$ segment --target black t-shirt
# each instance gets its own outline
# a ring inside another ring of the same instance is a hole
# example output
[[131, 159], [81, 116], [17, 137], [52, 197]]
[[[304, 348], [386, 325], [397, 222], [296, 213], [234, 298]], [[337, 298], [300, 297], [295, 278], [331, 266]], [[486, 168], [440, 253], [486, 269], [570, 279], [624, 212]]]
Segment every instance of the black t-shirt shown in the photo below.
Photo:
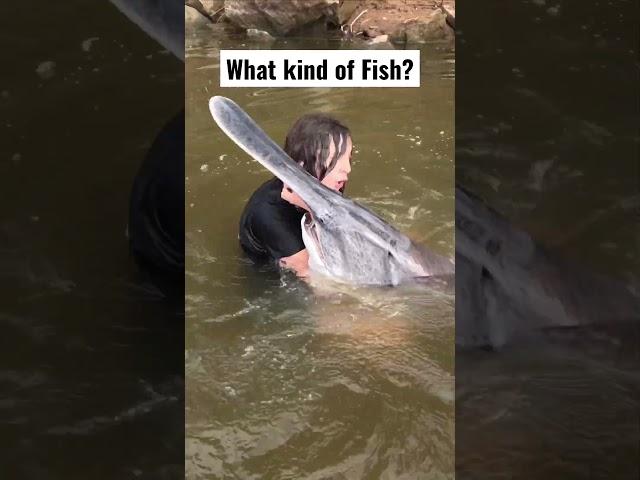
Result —
[[259, 262], [275, 260], [295, 254], [305, 248], [302, 238], [301, 221], [304, 212], [281, 198], [283, 183], [275, 177], [258, 188], [250, 198], [241, 216], [239, 228], [239, 240], [243, 249], [253, 261]]

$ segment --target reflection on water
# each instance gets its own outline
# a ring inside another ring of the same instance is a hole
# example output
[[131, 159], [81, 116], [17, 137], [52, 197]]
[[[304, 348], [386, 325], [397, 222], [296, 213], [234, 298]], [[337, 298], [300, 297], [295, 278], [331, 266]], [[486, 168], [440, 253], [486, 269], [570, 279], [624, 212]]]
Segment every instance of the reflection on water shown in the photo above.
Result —
[[80, 2], [74, 0], [44, 7], [18, 3], [3, 4], [1, 38], [11, 47], [0, 91], [3, 137], [0, 162], [0, 284], [0, 319], [2, 358], [0, 369], [0, 438], [3, 478], [181, 478], [183, 470], [183, 355], [181, 307], [168, 308], [155, 289], [140, 278], [129, 255], [125, 232], [132, 181], [157, 131], [182, 107], [182, 65], [166, 53], [107, 2]]
[[[334, 115], [349, 125], [354, 137], [354, 165], [347, 195], [375, 210], [413, 238], [448, 256], [453, 254], [453, 53], [436, 45], [423, 48], [422, 89], [218, 89], [217, 49], [224, 45], [198, 41], [187, 47], [187, 149], [186, 172], [187, 284], [186, 317], [187, 433], [186, 462], [188, 478], [366, 478], [451, 478], [453, 474], [453, 295], [413, 285], [394, 289], [367, 289], [319, 283], [308, 285], [290, 276], [257, 269], [244, 260], [237, 242], [237, 223], [247, 198], [269, 175], [259, 164], [241, 152], [214, 124], [206, 107], [210, 96], [221, 93], [239, 103], [277, 142], [282, 142], [289, 127], [302, 112], [321, 111]], [[289, 39], [277, 48], [339, 48], [341, 42]]]
[[[456, 165], [458, 180], [519, 226], [528, 230], [544, 245], [585, 271], [603, 273], [617, 280], [637, 284], [640, 267], [637, 244], [637, 222], [630, 221], [638, 203], [638, 145], [637, 2], [531, 1], [507, 4], [503, 2], [467, 2], [458, 24], [456, 117]], [[640, 434], [638, 416], [640, 330], [637, 324], [606, 324], [613, 319], [602, 318], [603, 326], [546, 332], [499, 352], [456, 351], [456, 467], [460, 478], [638, 478]], [[598, 292], [580, 300], [581, 305], [600, 301]]]

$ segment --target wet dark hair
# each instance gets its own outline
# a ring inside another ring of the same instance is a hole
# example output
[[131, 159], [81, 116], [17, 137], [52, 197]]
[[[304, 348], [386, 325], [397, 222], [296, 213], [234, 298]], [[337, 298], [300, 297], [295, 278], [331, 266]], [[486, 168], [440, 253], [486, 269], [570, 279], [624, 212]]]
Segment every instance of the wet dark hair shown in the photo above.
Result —
[[[347, 140], [351, 135], [349, 129], [337, 120], [325, 114], [308, 114], [299, 118], [290, 129], [286, 137], [284, 149], [287, 154], [304, 168], [308, 173], [321, 180], [335, 167], [338, 159], [346, 150]], [[326, 166], [332, 138], [336, 149], [333, 157]]]

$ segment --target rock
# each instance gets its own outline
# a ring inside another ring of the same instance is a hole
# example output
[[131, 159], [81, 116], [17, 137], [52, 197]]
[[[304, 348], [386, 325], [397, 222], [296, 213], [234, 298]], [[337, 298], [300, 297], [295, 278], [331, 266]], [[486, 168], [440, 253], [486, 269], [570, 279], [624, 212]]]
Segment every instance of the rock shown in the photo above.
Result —
[[389, 36], [385, 34], [386, 35], [380, 35], [374, 38], [367, 41], [366, 44], [369, 47], [373, 49], [394, 49], [393, 44], [389, 40]]
[[193, 28], [208, 25], [212, 22], [209, 19], [193, 8], [185, 5], [185, 28]]
[[454, 35], [453, 29], [447, 24], [446, 20], [447, 16], [440, 10], [435, 10], [431, 16], [424, 20], [413, 20], [398, 26], [396, 30], [391, 35], [391, 40], [395, 43], [424, 43], [428, 41], [448, 39], [452, 39]]
[[264, 42], [270, 42], [275, 40], [274, 37], [265, 31], [251, 28], [252, 29], [247, 29], [246, 33], [249, 38], [253, 40]]
[[440, 6], [441, 11], [446, 15], [446, 22], [451, 28], [455, 30], [455, 3], [451, 0], [447, 0], [449, 1], [443, 2]]
[[207, 13], [212, 16], [222, 8], [224, 7], [224, 0], [199, 0]]
[[189, 6], [199, 12], [204, 16], [208, 18], [212, 21], [214, 21], [214, 15], [221, 12], [223, 8], [224, 4], [224, 0], [185, 0], [184, 2], [185, 6]]
[[367, 27], [364, 31], [363, 33], [366, 38], [370, 38], [372, 39], [377, 37], [382, 34], [381, 33], [376, 26], [371, 26], [373, 27]]
[[289, 0], [285, 2], [278, 0], [225, 0], [225, 16], [227, 20], [243, 28], [261, 30], [275, 36], [282, 36], [309, 24], [322, 20], [338, 23], [338, 13], [339, 0]]
[[352, 34], [357, 35], [361, 33], [364, 38], [374, 38], [380, 35], [389, 34], [391, 41], [402, 44], [411, 43], [421, 43], [434, 40], [454, 40], [455, 16], [455, 0], [432, 2], [425, 0], [413, 0], [409, 2], [405, 0], [360, 0], [356, 9], [346, 24], [351, 28], [343, 28], [343, 32], [347, 35]]
[[383, 43], [387, 43], [389, 38], [389, 36], [387, 35], [379, 35], [369, 41], [368, 44], [371, 45]]

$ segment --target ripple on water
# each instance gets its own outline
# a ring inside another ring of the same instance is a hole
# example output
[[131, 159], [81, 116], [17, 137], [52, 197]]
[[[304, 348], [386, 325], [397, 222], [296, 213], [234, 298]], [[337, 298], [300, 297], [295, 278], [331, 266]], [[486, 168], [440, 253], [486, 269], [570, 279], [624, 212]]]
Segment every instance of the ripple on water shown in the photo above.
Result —
[[[441, 474], [446, 476], [451, 467], [446, 460], [451, 453], [453, 379], [451, 363], [439, 361], [451, 344], [450, 305], [438, 306], [440, 300], [410, 291], [387, 296], [343, 286], [331, 296], [313, 298], [307, 310], [279, 307], [272, 301], [254, 299], [249, 305], [265, 307], [255, 318], [263, 321], [251, 336], [225, 337], [225, 343], [217, 346], [213, 338], [206, 352], [197, 353], [193, 364], [189, 363], [189, 379], [197, 385], [189, 389], [195, 403], [189, 412], [188, 470], [197, 475], [221, 475], [224, 470], [248, 478], [271, 472], [280, 478], [321, 478], [326, 472], [361, 473], [372, 477], [386, 471]], [[436, 307], [437, 314], [431, 318], [423, 312], [427, 306]], [[404, 442], [408, 434], [413, 442]], [[444, 352], [434, 356], [435, 349]]]
[[[262, 179], [269, 178], [262, 167], [242, 153], [214, 127], [206, 106], [218, 73], [209, 59], [188, 56], [187, 73], [195, 87], [188, 96], [188, 204], [187, 231], [202, 229], [204, 233], [193, 239], [199, 246], [188, 255], [187, 324], [187, 474], [189, 478], [234, 477], [243, 478], [451, 478], [453, 474], [453, 296], [421, 288], [367, 289], [312, 281], [310, 286], [288, 275], [259, 272], [240, 262], [237, 246], [237, 222], [245, 201]], [[422, 89], [419, 102], [413, 92], [358, 89], [241, 89], [229, 94], [279, 143], [290, 126], [302, 112], [318, 111], [332, 114], [350, 126], [354, 136], [355, 162], [349, 194], [400, 227], [415, 239], [431, 234], [433, 243], [444, 241], [453, 249], [452, 144], [449, 134], [453, 129], [453, 112], [445, 97], [454, 95], [450, 82], [439, 78], [443, 71], [452, 72], [451, 54], [430, 51], [425, 83], [439, 87]], [[212, 206], [222, 210], [215, 223], [210, 222]], [[417, 181], [428, 170], [431, 180], [427, 186]]]

